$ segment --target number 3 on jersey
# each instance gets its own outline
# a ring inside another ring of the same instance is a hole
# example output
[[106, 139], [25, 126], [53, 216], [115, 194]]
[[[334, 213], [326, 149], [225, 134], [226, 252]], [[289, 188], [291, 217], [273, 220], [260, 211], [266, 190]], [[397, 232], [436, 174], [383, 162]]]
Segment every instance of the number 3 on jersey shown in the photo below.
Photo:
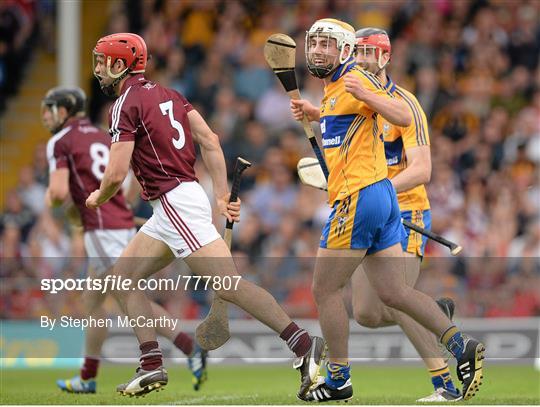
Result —
[[163, 115], [168, 115], [169, 120], [172, 127], [177, 130], [179, 135], [178, 139], [172, 137], [172, 142], [175, 148], [179, 150], [183, 148], [185, 143], [185, 133], [183, 128], [180, 122], [176, 121], [173, 115], [173, 104], [172, 100], [170, 100], [159, 104], [159, 106]]

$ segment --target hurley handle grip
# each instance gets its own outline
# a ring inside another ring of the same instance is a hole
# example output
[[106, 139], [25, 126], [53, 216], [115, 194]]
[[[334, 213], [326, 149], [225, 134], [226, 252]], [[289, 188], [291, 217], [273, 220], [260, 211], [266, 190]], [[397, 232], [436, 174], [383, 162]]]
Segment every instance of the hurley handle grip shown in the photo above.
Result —
[[329, 171], [327, 167], [322, 153], [315, 137], [311, 138], [308, 138], [312, 146], [312, 148], [315, 154], [323, 172], [325, 178], [328, 182], [329, 175]]
[[[314, 133], [310, 123], [305, 113], [302, 120], [302, 125], [305, 133], [309, 140], [313, 150], [317, 158], [322, 169], [324, 175], [327, 180], [329, 176], [329, 172], [321, 150], [318, 144]], [[302, 99], [298, 88], [296, 88], [287, 92], [292, 100], [297, 100]]]
[[[235, 176], [233, 178], [233, 182], [230, 196], [229, 201], [229, 203], [237, 201], [239, 189], [240, 183], [240, 176], [236, 176], [239, 174], [235, 172]], [[232, 229], [234, 222], [231, 221], [227, 219], [226, 224], [226, 229], [232, 230]]]
[[[236, 163], [232, 182], [231, 195], [230, 193], [229, 203], [237, 201], [240, 186], [241, 176], [244, 170], [250, 167], [252, 165], [248, 161], [238, 156]], [[228, 220], [226, 221], [225, 240], [228, 244], [226, 237], [227, 238], [228, 231], [232, 231], [233, 225], [235, 223]]]

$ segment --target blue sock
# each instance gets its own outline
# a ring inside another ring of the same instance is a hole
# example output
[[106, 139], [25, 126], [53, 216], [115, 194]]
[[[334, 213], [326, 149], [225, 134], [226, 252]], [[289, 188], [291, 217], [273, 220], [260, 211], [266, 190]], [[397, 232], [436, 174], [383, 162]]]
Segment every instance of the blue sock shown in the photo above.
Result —
[[327, 375], [325, 379], [326, 384], [331, 388], [335, 389], [345, 384], [350, 377], [350, 366], [347, 362], [347, 364], [334, 363], [328, 362], [326, 367], [327, 371]]
[[439, 388], [443, 388], [444, 386], [444, 381], [441, 374], [436, 376], [432, 376], [431, 380], [435, 390], [436, 390]]
[[450, 371], [447, 365], [441, 368], [435, 369], [429, 371], [431, 375], [431, 380], [435, 390], [439, 388], [443, 388], [456, 394], [456, 390], [451, 378]]
[[443, 388], [451, 392], [455, 393], [457, 392], [450, 375], [450, 373], [447, 373], [436, 376], [432, 376], [431, 380], [435, 390], [439, 388]]
[[454, 385], [449, 372], [441, 375], [444, 382], [444, 387], [445, 389], [454, 393], [458, 392], [457, 391]]
[[458, 331], [450, 338], [446, 344], [446, 347], [451, 354], [457, 359], [459, 359], [462, 357], [464, 350], [464, 342], [463, 338], [462, 333]]

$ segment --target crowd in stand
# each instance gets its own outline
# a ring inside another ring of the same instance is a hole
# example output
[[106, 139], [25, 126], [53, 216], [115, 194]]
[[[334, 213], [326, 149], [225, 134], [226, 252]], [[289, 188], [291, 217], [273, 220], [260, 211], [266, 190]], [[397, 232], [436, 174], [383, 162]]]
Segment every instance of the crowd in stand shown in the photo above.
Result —
[[[6, 107], [7, 98], [15, 94], [21, 81], [25, 66], [28, 64], [32, 48], [35, 43], [37, 32], [36, 25], [37, 1], [6, 0], [0, 1], [0, 115]], [[43, 6], [45, 6], [47, 2], [43, 1]]]
[[[310, 290], [313, 263], [323, 223], [330, 212], [323, 192], [300, 185], [295, 172], [298, 159], [311, 153], [300, 126], [291, 117], [288, 98], [263, 59], [264, 40], [275, 31], [288, 33], [297, 41], [297, 73], [303, 97], [317, 104], [321, 98], [324, 85], [304, 69], [304, 33], [316, 19], [330, 16], [344, 20], [356, 27], [375, 26], [388, 29], [393, 51], [389, 72], [393, 80], [416, 95], [429, 118], [433, 173], [428, 187], [434, 230], [465, 247], [459, 258], [450, 257], [446, 248], [429, 242], [418, 287], [434, 297], [447, 296], [457, 299], [459, 316], [540, 316], [540, 3], [534, 0], [365, 2], [341, 0], [327, 1], [206, 1], [148, 2], [111, 3], [105, 32], [135, 31], [144, 36], [151, 54], [147, 76], [184, 94], [220, 137], [230, 171], [238, 155], [255, 164], [245, 175], [242, 185], [242, 217], [234, 232], [233, 250], [242, 275], [266, 286], [295, 317], [316, 317]], [[2, 303], [0, 318], [32, 318], [52, 307], [78, 308], [76, 294], [66, 294], [61, 302], [44, 296], [37, 286], [28, 290], [28, 281], [51, 276], [83, 276], [85, 264], [84, 249], [80, 235], [69, 230], [62, 212], [45, 210], [43, 203], [47, 169], [44, 145], [37, 146], [32, 167], [22, 168], [18, 190], [9, 191], [2, 217], [1, 253]], [[185, 294], [161, 293], [157, 299], [177, 315], [189, 318], [203, 316], [207, 308], [206, 292], [192, 290]], [[93, 81], [90, 116], [106, 128], [106, 113], [110, 104]], [[201, 185], [211, 194], [211, 181], [201, 161], [196, 168]], [[149, 216], [148, 206], [140, 202], [137, 214]], [[161, 275], [173, 275], [178, 272], [175, 266]], [[216, 216], [215, 223], [220, 230], [224, 221]]]

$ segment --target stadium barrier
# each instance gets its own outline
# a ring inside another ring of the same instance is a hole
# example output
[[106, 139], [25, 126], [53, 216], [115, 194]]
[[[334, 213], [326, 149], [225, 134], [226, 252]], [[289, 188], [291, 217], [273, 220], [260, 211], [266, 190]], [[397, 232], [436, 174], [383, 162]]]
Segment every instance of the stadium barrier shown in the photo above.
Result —
[[[83, 330], [76, 328], [56, 328], [51, 330], [40, 327], [39, 321], [27, 321], [23, 322], [2, 320], [0, 324], [0, 368], [22, 368], [78, 366], [84, 342]], [[496, 318], [492, 319], [464, 319], [455, 321], [466, 332], [483, 341], [486, 345], [487, 351], [486, 355], [490, 363], [507, 364], [540, 364], [540, 318]], [[275, 333], [257, 321], [249, 320], [231, 320], [231, 328], [232, 337], [223, 347], [211, 353], [211, 363], [283, 363], [291, 360], [291, 354]], [[373, 330], [364, 328], [351, 321], [351, 334], [349, 344], [351, 358], [359, 362], [373, 364], [402, 365], [418, 363], [419, 359], [413, 347], [398, 327], [391, 327]], [[129, 328], [115, 327], [111, 329], [102, 351], [104, 360], [113, 363], [137, 363], [139, 353], [137, 341]], [[175, 363], [185, 363], [185, 357], [168, 341], [162, 338], [160, 342], [165, 357], [171, 359]], [[297, 323], [314, 334], [321, 334], [318, 322], [314, 320], [302, 320]], [[199, 321], [181, 322], [182, 331], [193, 333]]]

